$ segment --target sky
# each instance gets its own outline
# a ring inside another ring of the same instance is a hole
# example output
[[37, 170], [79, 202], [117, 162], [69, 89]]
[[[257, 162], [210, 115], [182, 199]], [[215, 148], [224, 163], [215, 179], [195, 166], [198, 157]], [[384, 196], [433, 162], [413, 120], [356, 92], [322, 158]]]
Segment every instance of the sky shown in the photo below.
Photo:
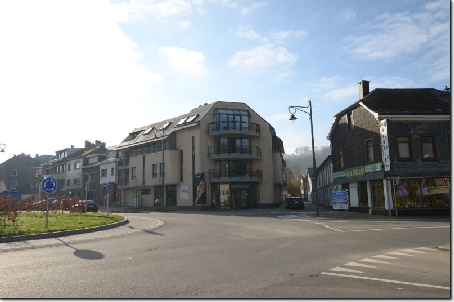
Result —
[[335, 114], [358, 100], [358, 83], [362, 80], [370, 80], [370, 90], [377, 88], [434, 88], [442, 90], [446, 84], [450, 88], [450, 0], [382, 0], [378, 1], [350, 0], [47, 0], [1, 0], [0, 8], [0, 143], [6, 144], [5, 152], [0, 154], [0, 162], [22, 153], [34, 155], [54, 154], [70, 146], [83, 147], [85, 140], [106, 142], [107, 146], [117, 145], [135, 128], [187, 113], [200, 105], [217, 101], [244, 102], [274, 127], [278, 136], [283, 140], [286, 155], [294, 153], [296, 148], [311, 145], [310, 115], [298, 111], [296, 122], [289, 122], [289, 105], [308, 106], [308, 100], [312, 103], [315, 146], [330, 146], [327, 137]]

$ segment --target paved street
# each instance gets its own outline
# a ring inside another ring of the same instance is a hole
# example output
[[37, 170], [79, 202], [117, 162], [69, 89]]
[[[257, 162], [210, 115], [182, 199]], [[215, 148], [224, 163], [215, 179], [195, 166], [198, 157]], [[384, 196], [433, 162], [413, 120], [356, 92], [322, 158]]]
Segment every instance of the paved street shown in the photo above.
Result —
[[328, 209], [319, 217], [315, 217], [312, 205], [308, 205], [304, 211], [292, 211], [281, 208], [277, 209], [216, 212], [212, 211], [125, 213], [130, 223], [114, 229], [71, 236], [0, 244], [0, 282], [0, 295], [4, 298], [450, 298], [450, 251], [438, 247], [450, 243], [450, 220], [446, 218], [409, 218], [369, 217], [365, 214], [349, 213], [342, 217]]

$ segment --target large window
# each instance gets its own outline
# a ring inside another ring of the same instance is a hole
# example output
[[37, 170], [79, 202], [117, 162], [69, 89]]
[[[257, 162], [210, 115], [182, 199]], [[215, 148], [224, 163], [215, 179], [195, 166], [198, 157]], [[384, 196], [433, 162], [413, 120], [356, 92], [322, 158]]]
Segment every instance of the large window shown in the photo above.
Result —
[[249, 112], [246, 110], [240, 110], [220, 109], [216, 109], [214, 113], [214, 118], [220, 130], [243, 130], [249, 128], [250, 116]]
[[136, 167], [132, 167], [131, 170], [131, 175], [132, 179], [136, 179], [137, 175], [137, 169]]
[[163, 176], [165, 176], [165, 163], [161, 163], [159, 164], [160, 170], [160, 174], [161, 178]]
[[398, 183], [395, 186], [395, 199], [397, 208], [429, 207], [433, 207], [437, 208], [444, 207], [450, 207], [450, 178], [428, 178], [426, 179], [400, 179]]
[[411, 160], [412, 157], [411, 152], [411, 144], [410, 137], [408, 136], [399, 136], [397, 137], [398, 151], [398, 159], [401, 160]]
[[155, 178], [158, 176], [157, 169], [157, 164], [152, 164], [152, 177]]
[[422, 136], [420, 137], [421, 145], [421, 150], [422, 160], [434, 160], [436, 159], [435, 146], [434, 137], [432, 136]]
[[107, 169], [101, 169], [101, 177], [106, 177], [107, 175]]
[[220, 137], [222, 138], [217, 138], [215, 141], [215, 150], [216, 154], [227, 154], [233, 153], [246, 154], [250, 154], [250, 142], [249, 138], [234, 138]]

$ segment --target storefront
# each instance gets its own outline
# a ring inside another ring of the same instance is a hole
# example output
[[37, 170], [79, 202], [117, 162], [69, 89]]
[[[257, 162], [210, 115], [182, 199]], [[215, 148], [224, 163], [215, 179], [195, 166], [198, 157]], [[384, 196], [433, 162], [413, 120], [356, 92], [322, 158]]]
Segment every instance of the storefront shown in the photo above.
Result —
[[217, 184], [212, 184], [212, 207], [216, 209], [238, 209], [253, 208], [257, 206], [257, 184], [247, 184], [241, 183], [237, 184], [233, 183], [221, 183]]

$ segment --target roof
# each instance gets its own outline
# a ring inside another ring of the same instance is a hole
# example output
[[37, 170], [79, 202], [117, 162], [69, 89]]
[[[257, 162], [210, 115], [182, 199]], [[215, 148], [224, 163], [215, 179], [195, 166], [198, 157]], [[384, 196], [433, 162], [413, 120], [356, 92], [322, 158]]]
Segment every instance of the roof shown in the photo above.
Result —
[[379, 114], [392, 115], [449, 115], [451, 110], [451, 97], [449, 92], [442, 91], [431, 88], [407, 89], [382, 89], [380, 88], [373, 91], [360, 101], [369, 109]]
[[357, 107], [362, 106], [366, 108], [378, 118], [388, 118], [394, 116], [419, 116], [423, 115], [430, 116], [443, 116], [450, 115], [451, 111], [451, 97], [450, 92], [429, 88], [397, 89], [377, 88], [366, 96], [341, 111], [335, 115], [332, 127], [328, 136], [329, 140], [339, 118]]
[[144, 126], [136, 128], [118, 145], [111, 147], [114, 150], [118, 150], [147, 143], [153, 141], [162, 139], [159, 133], [163, 130], [165, 138], [174, 132], [183, 129], [196, 126], [198, 123], [209, 111], [217, 102], [209, 104], [205, 103], [205, 104], [191, 110], [189, 113]]

